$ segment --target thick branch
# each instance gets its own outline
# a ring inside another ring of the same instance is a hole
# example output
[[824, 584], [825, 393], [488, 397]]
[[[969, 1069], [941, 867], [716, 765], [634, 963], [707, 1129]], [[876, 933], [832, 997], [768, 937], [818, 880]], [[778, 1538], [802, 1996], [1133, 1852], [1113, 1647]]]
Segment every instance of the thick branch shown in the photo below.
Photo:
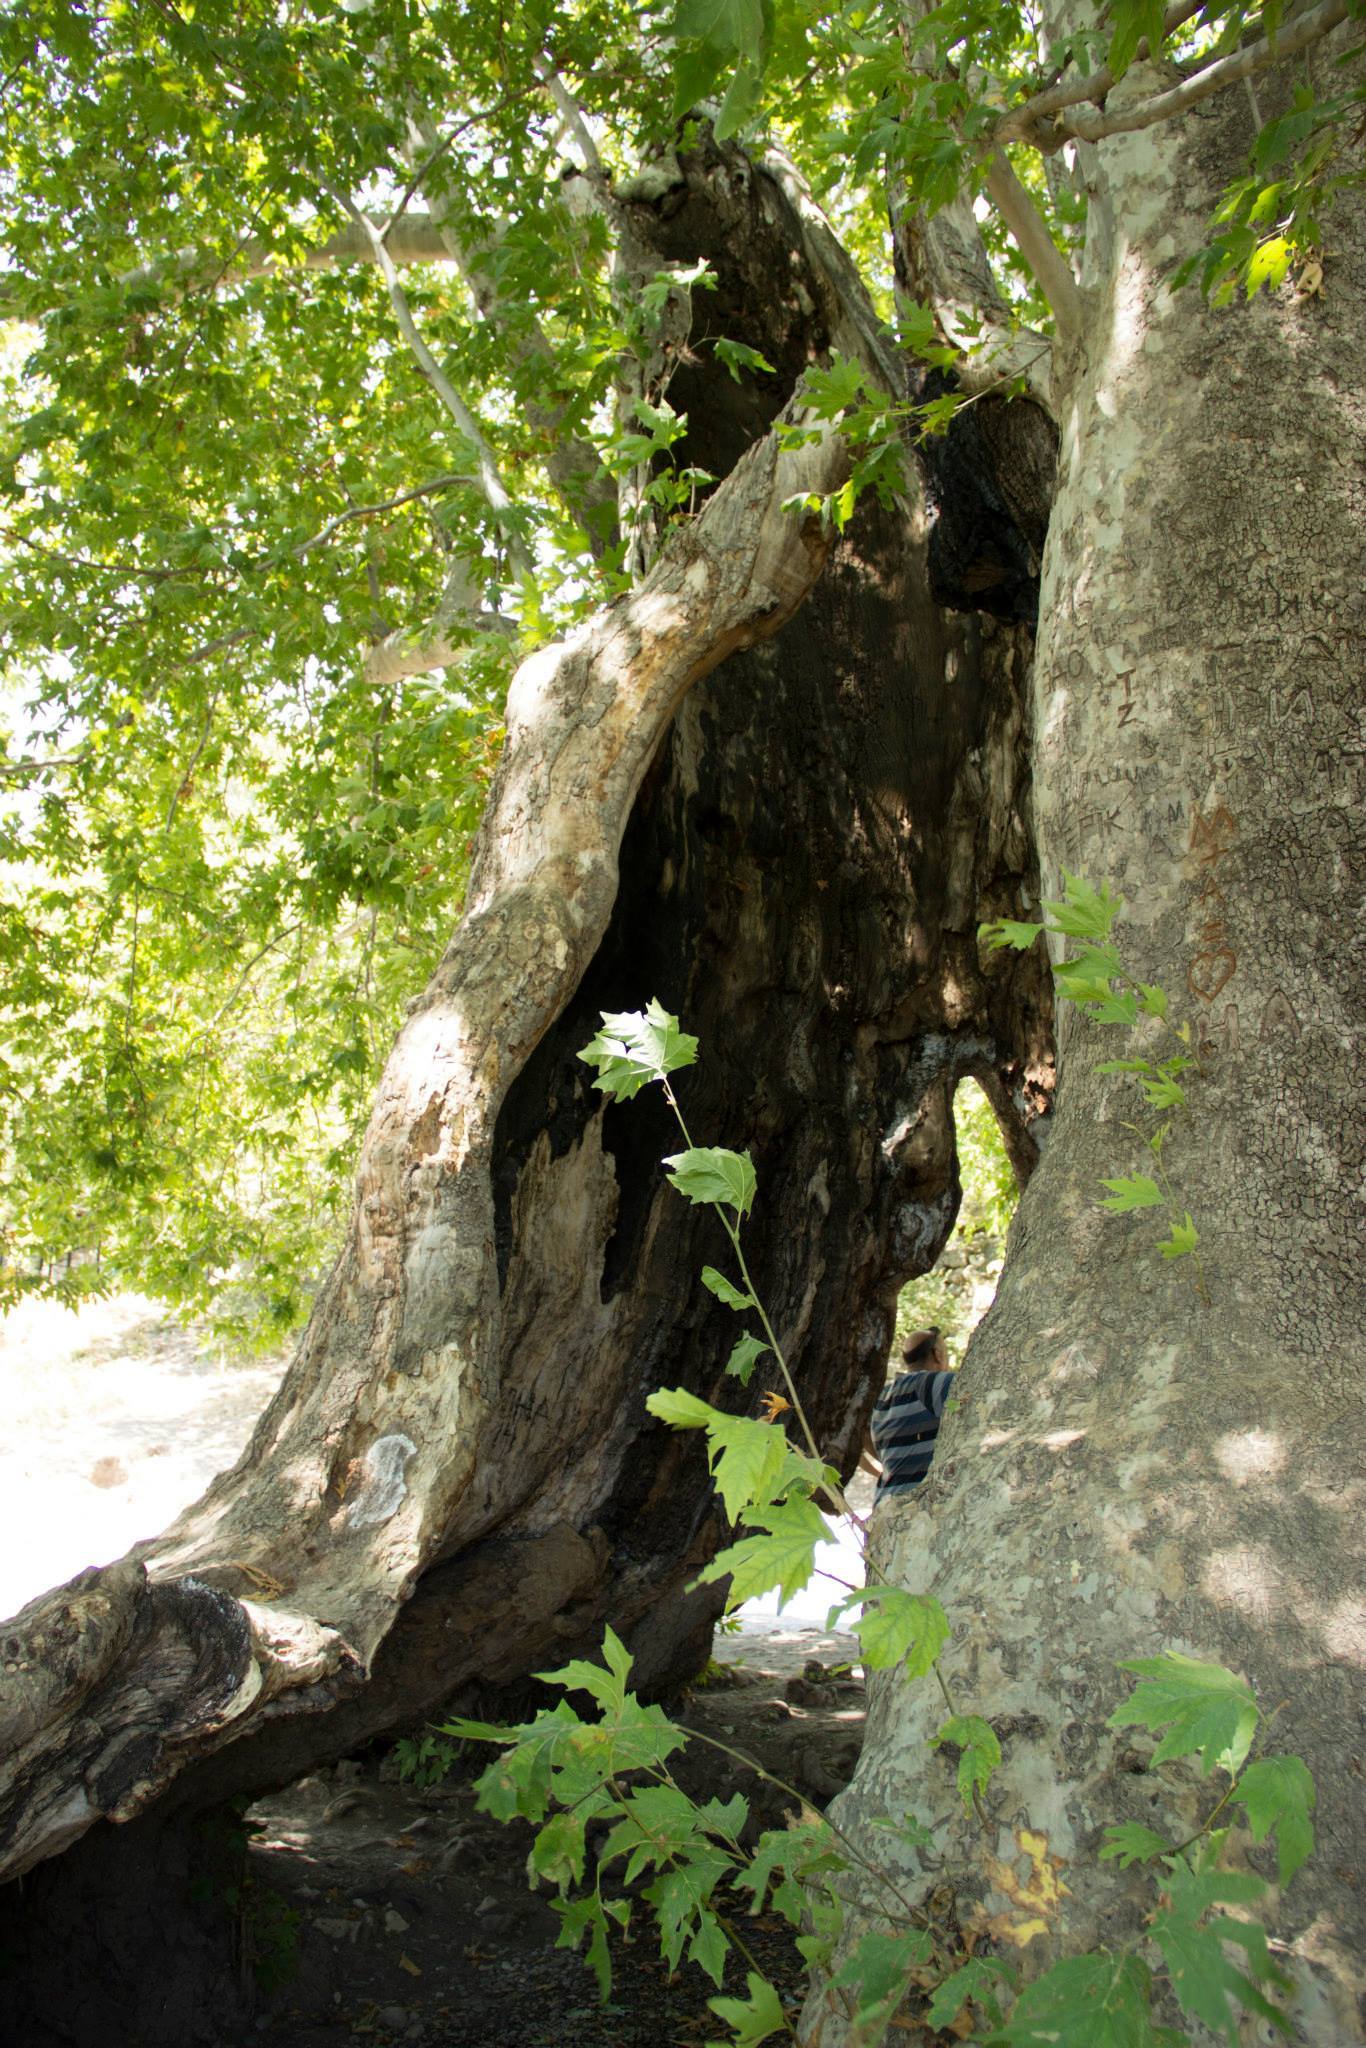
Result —
[[460, 666], [470, 658], [481, 636], [513, 637], [515, 629], [509, 621], [481, 611], [469, 614], [469, 622], [475, 636], [456, 640], [435, 627], [415, 638], [401, 630], [385, 637], [367, 651], [364, 662], [365, 676], [377, 687], [441, 669]]
[[[1134, 131], [1176, 116], [1212, 94], [1322, 39], [1350, 13], [1346, 0], [1324, 0], [1322, 4], [1285, 22], [1274, 39], [1264, 38], [1193, 72], [1179, 84], [1113, 114], [1103, 112], [1103, 103], [1118, 81], [1108, 63], [1086, 77], [1065, 79], [1033, 95], [1006, 114], [989, 135], [990, 146], [997, 149], [1021, 141], [1050, 154], [1072, 139], [1094, 142], [1114, 134]], [[1165, 12], [1163, 38], [1170, 37], [1203, 10], [1197, 0], [1179, 0]], [[1102, 109], [1094, 118], [1079, 115], [1062, 118], [1070, 108], [1089, 105]], [[1137, 49], [1140, 60], [1151, 54], [1146, 38]]]
[[[1065, 79], [1038, 92], [1009, 112], [991, 132], [990, 143], [997, 149], [1017, 140], [1051, 152], [1067, 137], [1055, 130], [1051, 118], [1068, 107], [1084, 103], [1099, 104], [1113, 87], [1116, 79], [1108, 63], [1086, 77]], [[1166, 39], [1203, 10], [1204, 0], [1177, 0], [1164, 15], [1163, 35]], [[1151, 52], [1146, 37], [1138, 44], [1137, 57], [1144, 60]]]
[[548, 58], [538, 54], [533, 60], [533, 68], [546, 89], [579, 151], [584, 170], [599, 176], [606, 175], [597, 146], [579, 105]]
[[1090, 119], [1075, 116], [1060, 125], [1065, 136], [1092, 142], [1114, 135], [1142, 129], [1175, 117], [1229, 85], [1292, 56], [1323, 38], [1349, 15], [1347, 0], [1322, 0], [1320, 5], [1283, 23], [1274, 41], [1267, 37], [1199, 70], [1177, 85], [1128, 107]]
[[[118, 282], [126, 290], [189, 290], [209, 282], [217, 286], [295, 271], [329, 271], [348, 264], [374, 264], [377, 260], [369, 227], [384, 225], [367, 220], [364, 227], [353, 224], [328, 236], [324, 241], [282, 253], [265, 239], [247, 239], [227, 262], [221, 253], [195, 245], [124, 273]], [[452, 259], [433, 220], [429, 216], [405, 214], [386, 234], [386, 248], [397, 265], [448, 264]], [[23, 282], [11, 276], [0, 280], [0, 317], [23, 316]]]
[[[546, 405], [527, 400], [524, 407], [528, 421], [550, 444], [544, 459], [547, 475], [562, 501], [576, 518], [596, 513], [610, 514], [616, 494], [591, 440], [563, 433], [564, 405]], [[553, 370], [555, 353], [539, 324], [520, 306], [516, 322], [507, 322], [497, 288], [480, 273], [457, 228], [452, 209], [443, 195], [435, 192], [431, 200], [431, 218], [436, 224], [447, 259], [455, 265], [481, 317], [504, 333], [515, 363]], [[418, 186], [437, 160], [435, 127], [424, 116], [411, 117], [412, 135], [430, 151], [417, 182]], [[599, 554], [605, 544], [605, 534], [591, 532], [592, 525], [610, 526], [610, 518], [590, 519], [590, 546]]]
[[1036, 204], [1016, 176], [1003, 152], [996, 154], [986, 168], [986, 188], [1053, 311], [1059, 340], [1066, 344], [1080, 335], [1082, 324], [1081, 296], [1069, 265], [1058, 248]]
[[[599, 944], [616, 898], [620, 840], [640, 783], [683, 696], [732, 652], [773, 635], [805, 599], [826, 560], [830, 534], [781, 510], [786, 500], [836, 492], [849, 473], [849, 450], [836, 434], [787, 450], [774, 430], [753, 443], [693, 522], [677, 529], [641, 587], [520, 667], [508, 696], [507, 743], [487, 811], [461, 929], [388, 1060], [357, 1175], [357, 1203], [345, 1251], [322, 1291], [298, 1355], [244, 1458], [163, 1536], [132, 1559], [34, 1603], [7, 1628], [8, 1657], [22, 1673], [11, 1740], [0, 1754], [0, 1874], [12, 1875], [65, 1846], [101, 1815], [126, 1819], [154, 1799], [187, 1763], [247, 1732], [269, 1699], [273, 1716], [333, 1705], [362, 1680], [419, 1573], [482, 1529], [475, 1454], [498, 1394], [502, 1335], [491, 1176], [493, 1138], [508, 1089], [572, 993]], [[882, 377], [871, 308], [828, 285], [843, 314], [829, 340]], [[819, 433], [812, 414], [794, 398], [779, 419]], [[45, 1646], [58, 1630], [71, 1646], [56, 1668]], [[818, 282], [825, 268], [813, 234], [804, 255]]]

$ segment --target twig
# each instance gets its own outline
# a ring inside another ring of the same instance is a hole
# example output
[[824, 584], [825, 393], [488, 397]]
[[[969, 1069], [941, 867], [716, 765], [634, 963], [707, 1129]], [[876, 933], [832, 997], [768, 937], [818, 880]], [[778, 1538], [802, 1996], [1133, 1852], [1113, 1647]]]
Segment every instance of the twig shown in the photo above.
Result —
[[472, 480], [464, 474], [452, 472], [444, 474], [424, 484], [409, 488], [385, 500], [370, 504], [353, 506], [329, 520], [311, 537], [293, 548], [292, 553], [300, 559], [327, 540], [342, 526], [353, 520], [368, 518], [399, 508], [410, 502], [427, 497]]

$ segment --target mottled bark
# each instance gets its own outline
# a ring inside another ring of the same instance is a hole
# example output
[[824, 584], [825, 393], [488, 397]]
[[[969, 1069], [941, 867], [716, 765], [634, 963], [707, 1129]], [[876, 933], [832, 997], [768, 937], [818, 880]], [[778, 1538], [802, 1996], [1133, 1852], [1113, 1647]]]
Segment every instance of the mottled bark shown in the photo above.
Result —
[[[863, 513], [831, 557], [831, 539], [780, 510], [793, 492], [835, 489], [845, 470], [838, 443], [784, 456], [767, 430], [808, 359], [836, 346], [894, 379], [851, 270], [791, 182], [708, 146], [634, 211], [633, 232], [671, 260], [716, 249], [728, 332], [761, 347], [782, 373], [763, 386], [689, 368], [695, 446], [726, 479], [633, 596], [522, 666], [464, 924], [392, 1053], [360, 1164], [354, 1225], [289, 1375], [240, 1462], [160, 1541], [30, 1607], [5, 1632], [7, 1737], [0, 1814], [10, 1871], [68, 1852], [11, 1906], [10, 1945], [34, 1958], [117, 1863], [118, 1822], [159, 1853], [201, 1808], [275, 1784], [462, 1695], [489, 1705], [530, 1671], [597, 1648], [608, 1615], [636, 1653], [640, 1683], [658, 1690], [705, 1659], [717, 1596], [682, 1591], [722, 1536], [699, 1447], [648, 1418], [645, 1394], [679, 1381], [731, 1404], [758, 1400], [722, 1377], [734, 1322], [695, 1282], [724, 1246], [663, 1184], [657, 1161], [676, 1139], [649, 1100], [606, 1112], [576, 1055], [603, 1009], [663, 997], [703, 1039], [685, 1099], [696, 1137], [752, 1147], [763, 1191], [750, 1236], [754, 1266], [825, 1443], [848, 1466], [885, 1363], [897, 1287], [936, 1258], [959, 1199], [949, 1106], [955, 1079], [971, 1070], [993, 1086], [1024, 1168], [1049, 1078], [1048, 980], [1037, 960], [978, 961], [980, 917], [1017, 911], [1034, 884], [1027, 816], [1026, 638], [1017, 628], [940, 615], [929, 598], [920, 505]], [[148, 1962], [135, 1945], [96, 1940], [111, 2004]]]
[[[1129, 1685], [1116, 1660], [1171, 1647], [1245, 1671], [1276, 1721], [1269, 1748], [1303, 1754], [1319, 1782], [1319, 1852], [1278, 1906], [1303, 2041], [1335, 2048], [1360, 2036], [1362, 1805], [1352, 1746], [1365, 1644], [1359, 1588], [1362, 1107], [1353, 1063], [1362, 995], [1361, 852], [1362, 449], [1366, 248], [1359, 210], [1334, 214], [1322, 295], [1213, 306], [1168, 282], [1252, 140], [1248, 104], [1234, 94], [1178, 127], [1119, 137], [1083, 154], [1092, 208], [1085, 345], [1063, 369], [1062, 474], [1046, 555], [1035, 693], [1035, 802], [1047, 894], [1067, 869], [1122, 890], [1128, 905], [1118, 936], [1136, 974], [1163, 983], [1196, 1030], [1205, 1067], [1169, 1146], [1170, 1173], [1202, 1232], [1207, 1302], [1189, 1266], [1159, 1259], [1151, 1214], [1114, 1219], [1097, 1208], [1100, 1175], [1140, 1170], [1130, 1081], [1097, 1070], [1126, 1046], [1073, 1011], [1062, 1020], [1058, 1106], [1047, 1150], [1013, 1228], [1000, 1292], [965, 1361], [962, 1401], [922, 1494], [877, 1516], [875, 1545], [896, 1582], [940, 1596], [955, 1631], [945, 1664], [961, 1708], [992, 1719], [1006, 1754], [988, 1795], [989, 1828], [963, 1816], [949, 1760], [925, 1745], [945, 1715], [933, 1686], [876, 1685], [863, 1764], [839, 1817], [884, 1858], [891, 1838], [870, 1828], [876, 1815], [913, 1810], [934, 1832], [934, 1848], [908, 1862], [911, 1891], [1008, 1951], [1027, 1931], [990, 1858], [1016, 1862], [1015, 1828], [1041, 1831], [1069, 1893], [1019, 1959], [1031, 1973], [1059, 1954], [1140, 1937], [1151, 1883], [1095, 1861], [1105, 1823], [1136, 1819], [1182, 1839], [1218, 1796], [1189, 1768], [1144, 1769], [1151, 1742], [1103, 1724]], [[847, 2030], [824, 1995], [807, 2012], [807, 2037], [827, 2048]], [[1275, 1861], [1235, 1833], [1233, 1852], [1272, 1875]]]

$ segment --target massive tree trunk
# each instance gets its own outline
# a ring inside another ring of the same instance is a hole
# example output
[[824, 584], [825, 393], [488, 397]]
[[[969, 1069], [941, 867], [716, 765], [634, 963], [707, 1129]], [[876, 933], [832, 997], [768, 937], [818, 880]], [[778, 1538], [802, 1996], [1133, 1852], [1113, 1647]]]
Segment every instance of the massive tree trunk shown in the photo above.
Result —
[[[955, 1631], [946, 1666], [960, 1707], [993, 1720], [1005, 1751], [984, 1831], [962, 1812], [950, 1763], [925, 1745], [945, 1716], [932, 1685], [876, 1687], [862, 1766], [840, 1817], [884, 1861], [892, 1839], [875, 1819], [912, 1810], [933, 1830], [934, 1848], [908, 1860], [903, 1883], [962, 1928], [1021, 1943], [1029, 1972], [1060, 1954], [1140, 1936], [1151, 1885], [1095, 1860], [1104, 1823], [1135, 1819], [1182, 1839], [1216, 1796], [1192, 1769], [1144, 1769], [1150, 1745], [1104, 1723], [1129, 1686], [1115, 1662], [1170, 1647], [1247, 1672], [1276, 1722], [1269, 1748], [1303, 1754], [1319, 1782], [1319, 1852], [1280, 1905], [1304, 2041], [1330, 2048], [1360, 2039], [1362, 1806], [1352, 1738], [1365, 1645], [1352, 1567], [1362, 1522], [1351, 1474], [1360, 1410], [1362, 1108], [1351, 1062], [1361, 999], [1360, 851], [1361, 448], [1366, 251], [1360, 214], [1334, 217], [1322, 293], [1215, 307], [1167, 282], [1251, 140], [1248, 105], [1236, 94], [1174, 127], [1118, 137], [1083, 153], [1093, 217], [1085, 342], [1066, 372], [1060, 485], [1048, 542], [1035, 693], [1035, 804], [1046, 893], [1057, 894], [1063, 868], [1124, 892], [1121, 940], [1136, 974], [1164, 984], [1200, 1039], [1203, 1068], [1168, 1150], [1174, 1182], [1201, 1230], [1207, 1299], [1189, 1268], [1158, 1258], [1150, 1216], [1108, 1217], [1097, 1208], [1098, 1178], [1139, 1169], [1128, 1079], [1097, 1071], [1126, 1046], [1073, 1010], [1061, 1023], [1059, 1100], [1047, 1149], [1014, 1223], [1000, 1294], [967, 1355], [962, 1409], [945, 1430], [932, 1479], [913, 1501], [881, 1512], [874, 1537], [895, 1581], [940, 1596]], [[1021, 1826], [1042, 1832], [1069, 1894], [1034, 1939], [999, 1881]], [[825, 1995], [807, 2011], [807, 2035], [827, 2048], [846, 2028]]]
[[[1018, 911], [1035, 886], [1027, 817], [1026, 629], [939, 611], [929, 597], [921, 507], [865, 510], [840, 543], [780, 509], [789, 495], [837, 488], [847, 459], [835, 441], [784, 455], [768, 429], [807, 359], [837, 345], [892, 378], [856, 283], [821, 224], [735, 151], [700, 150], [631, 225], [662, 260], [712, 256], [726, 331], [761, 348], [782, 371], [773, 394], [687, 367], [695, 458], [727, 477], [695, 522], [676, 531], [641, 589], [520, 670], [464, 924], [391, 1055], [359, 1170], [354, 1225], [289, 1374], [240, 1462], [159, 1541], [29, 1607], [6, 1629], [6, 1750], [0, 1793], [6, 1871], [31, 1875], [7, 1896], [31, 2039], [93, 2039], [110, 2005], [135, 2014], [139, 2041], [192, 2040], [206, 1985], [228, 1997], [232, 1966], [195, 1917], [169, 1936], [164, 1889], [146, 1948], [134, 1937], [139, 1903], [190, 1868], [193, 1815], [277, 1783], [472, 1690], [483, 1700], [568, 1653], [595, 1651], [608, 1616], [636, 1654], [638, 1682], [658, 1691], [705, 1660], [717, 1594], [681, 1592], [723, 1534], [698, 1446], [650, 1420], [643, 1398], [660, 1383], [682, 1383], [724, 1403], [756, 1399], [722, 1377], [733, 1328], [694, 1277], [720, 1251], [707, 1216], [676, 1201], [657, 1170], [672, 1136], [644, 1105], [605, 1111], [576, 1056], [602, 1010], [662, 997], [703, 1040], [686, 1107], [697, 1138], [752, 1148], [761, 1181], [752, 1259], [823, 1443], [848, 1467], [886, 1360], [897, 1287], [934, 1262], [957, 1209], [950, 1095], [971, 1072], [992, 1091], [1023, 1170], [1035, 1155], [1028, 1122], [1048, 1091], [1048, 977], [1038, 960], [978, 961], [979, 919]], [[70, 2000], [74, 1929], [91, 1940], [92, 2003]], [[1019, 423], [1030, 477], [1048, 433], [1027, 405]], [[118, 1871], [119, 1919], [96, 1910]]]

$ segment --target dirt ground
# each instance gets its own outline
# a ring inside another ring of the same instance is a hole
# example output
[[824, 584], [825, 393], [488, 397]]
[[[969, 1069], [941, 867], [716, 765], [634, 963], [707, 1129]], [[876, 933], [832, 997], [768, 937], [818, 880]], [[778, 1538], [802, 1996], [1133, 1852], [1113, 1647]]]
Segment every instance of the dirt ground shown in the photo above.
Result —
[[[581, 1955], [555, 1945], [561, 1923], [526, 1881], [527, 1827], [501, 1825], [476, 1812], [473, 1782], [488, 1753], [461, 1758], [437, 1783], [404, 1782], [393, 1748], [377, 1750], [304, 1780], [251, 1810], [247, 1884], [234, 1910], [253, 2020], [224, 2034], [220, 2048], [265, 2040], [312, 2048], [347, 2040], [438, 2048], [701, 2048], [724, 2031], [706, 2005], [717, 1989], [694, 1964], [671, 1974], [661, 1961], [644, 1906], [614, 1945], [612, 1995], [604, 2005]], [[125, 1295], [72, 1314], [49, 1304], [28, 1304], [0, 1324], [0, 1383], [5, 1391], [6, 1430], [0, 1450], [0, 1615], [161, 1527], [239, 1452], [285, 1361], [236, 1362], [165, 1320], [155, 1303]], [[738, 1632], [718, 1636], [709, 1679], [672, 1704], [676, 1717], [714, 1742], [753, 1756], [792, 1791], [782, 1795], [714, 1746], [692, 1743], [677, 1773], [695, 1797], [746, 1795], [758, 1826], [774, 1825], [803, 1804], [822, 1809], [852, 1775], [862, 1741], [865, 1696], [853, 1638], [822, 1631], [829, 1585], [777, 1615], [760, 1603], [743, 1611]], [[737, 1900], [735, 1920], [748, 1949], [795, 2013], [803, 1992], [802, 1966], [786, 1923], [772, 1914], [748, 1917]], [[848, 1538], [823, 1561], [842, 1578], [851, 1570]], [[724, 1986], [743, 1995], [743, 1967]]]
[[[717, 1988], [694, 1964], [671, 1974], [660, 1959], [645, 1906], [637, 1905], [638, 1926], [614, 1941], [612, 1994], [604, 2005], [581, 1955], [555, 1945], [561, 1925], [545, 1900], [528, 1889], [524, 1865], [532, 1831], [521, 1822], [504, 1826], [477, 1812], [471, 1779], [489, 1755], [484, 1751], [425, 1789], [400, 1782], [394, 1754], [352, 1760], [256, 1806], [243, 1929], [257, 1980], [257, 2014], [252, 2029], [226, 2038], [222, 2048], [263, 2040], [317, 2048], [344, 2038], [422, 2048], [696, 2048], [725, 2031], [706, 2004]], [[788, 1798], [715, 1749], [693, 1743], [677, 1765], [677, 1775], [696, 1798], [744, 1793], [759, 1825], [781, 1825], [785, 1812], [824, 1806], [853, 1774], [864, 1725], [863, 1679], [850, 1670], [851, 1639], [766, 1620], [717, 1643], [718, 1672], [674, 1705], [683, 1725], [754, 1756], [793, 1788]], [[802, 1966], [787, 1923], [772, 1913], [749, 1918], [739, 1898], [734, 1909], [744, 1942], [795, 2014], [804, 1992]], [[728, 1977], [725, 1990], [745, 1995], [742, 1966]]]

